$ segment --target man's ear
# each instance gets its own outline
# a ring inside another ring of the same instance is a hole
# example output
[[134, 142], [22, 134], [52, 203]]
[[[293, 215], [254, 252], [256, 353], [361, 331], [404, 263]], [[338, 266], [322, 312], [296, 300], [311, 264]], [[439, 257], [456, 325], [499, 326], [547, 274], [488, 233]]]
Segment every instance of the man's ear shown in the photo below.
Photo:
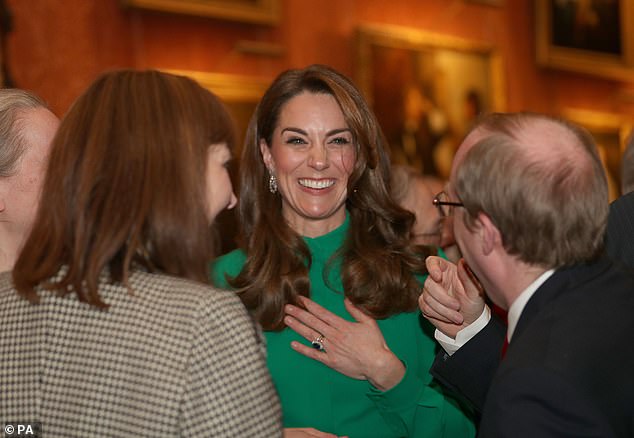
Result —
[[484, 254], [487, 255], [492, 252], [494, 248], [502, 245], [502, 237], [500, 231], [487, 214], [480, 212], [477, 217], [478, 226], [479, 228], [478, 232], [480, 237]]
[[271, 154], [270, 149], [264, 139], [261, 139], [259, 143], [261, 155], [264, 163], [267, 168], [270, 172], [274, 173], [275, 169], [274, 161]]
[[0, 212], [3, 212], [4, 211], [6, 207], [5, 202], [3, 198], [0, 198]]

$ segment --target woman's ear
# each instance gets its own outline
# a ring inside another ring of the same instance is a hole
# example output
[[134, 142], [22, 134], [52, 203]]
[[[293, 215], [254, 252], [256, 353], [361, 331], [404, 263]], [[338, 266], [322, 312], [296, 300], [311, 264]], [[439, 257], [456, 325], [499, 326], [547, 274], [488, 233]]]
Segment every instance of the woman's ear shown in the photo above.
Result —
[[270, 149], [264, 139], [261, 139], [259, 143], [261, 155], [264, 163], [270, 173], [275, 171], [275, 164], [271, 154]]

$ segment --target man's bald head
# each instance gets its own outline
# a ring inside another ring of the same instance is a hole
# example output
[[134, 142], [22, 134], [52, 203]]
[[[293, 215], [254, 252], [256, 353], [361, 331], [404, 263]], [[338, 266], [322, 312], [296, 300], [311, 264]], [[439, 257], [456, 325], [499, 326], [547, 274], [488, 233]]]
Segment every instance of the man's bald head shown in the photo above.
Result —
[[479, 121], [460, 147], [456, 156], [450, 182], [453, 193], [464, 205], [467, 213], [464, 217], [465, 225], [470, 226], [480, 212], [488, 215], [501, 232], [507, 251], [525, 262], [551, 267], [567, 265], [590, 259], [600, 252], [608, 208], [607, 181], [593, 139], [584, 129], [564, 121], [533, 113], [490, 114]]

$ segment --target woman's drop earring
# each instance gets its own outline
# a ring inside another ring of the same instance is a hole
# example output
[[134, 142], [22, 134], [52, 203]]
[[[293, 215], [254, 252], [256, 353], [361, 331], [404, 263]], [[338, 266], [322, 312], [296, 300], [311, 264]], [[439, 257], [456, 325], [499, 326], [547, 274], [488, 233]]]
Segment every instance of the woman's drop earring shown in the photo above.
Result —
[[272, 173], [270, 173], [269, 180], [269, 191], [274, 194], [275, 193], [278, 191], [278, 187], [277, 180], [274, 174]]

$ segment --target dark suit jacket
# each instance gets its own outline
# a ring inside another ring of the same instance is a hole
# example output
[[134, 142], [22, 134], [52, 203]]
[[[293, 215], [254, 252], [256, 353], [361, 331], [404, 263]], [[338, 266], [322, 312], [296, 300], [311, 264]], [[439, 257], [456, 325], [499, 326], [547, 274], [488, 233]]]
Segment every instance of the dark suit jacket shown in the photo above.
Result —
[[622, 196], [613, 202], [610, 206], [610, 212], [608, 218], [606, 237], [606, 249], [609, 255], [616, 261], [630, 268], [634, 269], [634, 192]]
[[606, 258], [590, 265], [582, 265], [559, 270], [542, 285], [530, 299], [522, 313], [504, 359], [500, 362], [499, 357], [504, 331], [501, 324], [494, 320], [482, 331], [450, 357], [441, 351], [432, 368], [432, 374], [443, 383], [461, 392], [481, 410], [480, 437], [634, 437], [634, 290], [634, 278], [622, 271]]

